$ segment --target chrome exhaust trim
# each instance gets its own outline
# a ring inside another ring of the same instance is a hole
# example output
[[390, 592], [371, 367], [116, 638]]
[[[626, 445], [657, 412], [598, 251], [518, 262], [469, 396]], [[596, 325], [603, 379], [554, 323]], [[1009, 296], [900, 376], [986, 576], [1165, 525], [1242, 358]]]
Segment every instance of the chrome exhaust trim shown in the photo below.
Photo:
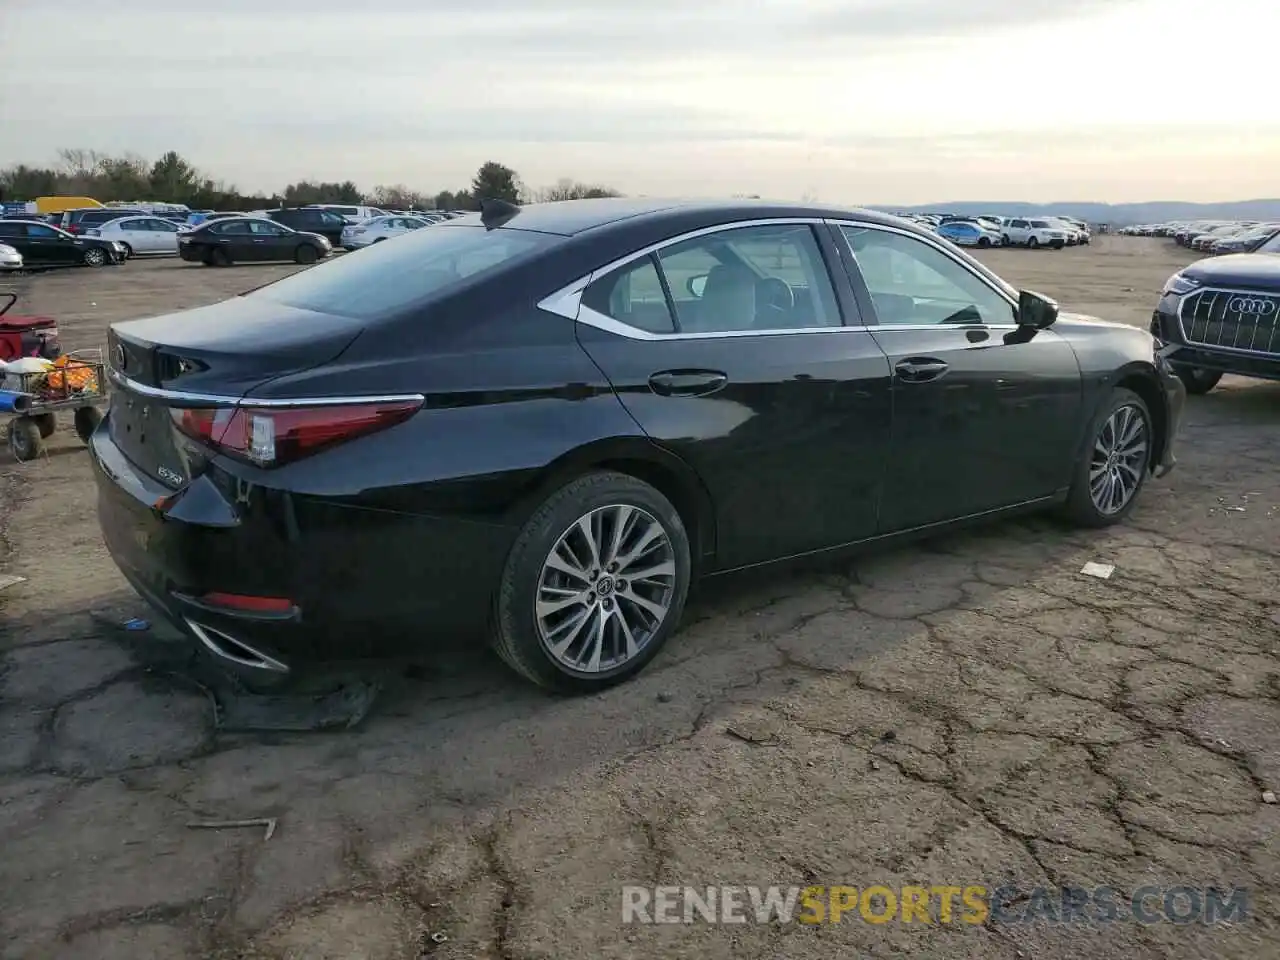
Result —
[[212, 653], [218, 657], [236, 664], [242, 667], [279, 673], [289, 673], [289, 666], [263, 653], [222, 631], [196, 622], [188, 618], [184, 622], [199, 641]]

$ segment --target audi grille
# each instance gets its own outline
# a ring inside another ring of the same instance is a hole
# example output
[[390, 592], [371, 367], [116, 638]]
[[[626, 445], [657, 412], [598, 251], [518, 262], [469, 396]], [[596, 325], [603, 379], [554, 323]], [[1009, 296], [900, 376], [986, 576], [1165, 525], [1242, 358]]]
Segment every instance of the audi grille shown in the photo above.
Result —
[[1275, 354], [1280, 347], [1278, 331], [1280, 316], [1280, 296], [1235, 291], [1204, 289], [1191, 294], [1183, 299], [1179, 315], [1187, 344], [1222, 348], [1260, 354]]

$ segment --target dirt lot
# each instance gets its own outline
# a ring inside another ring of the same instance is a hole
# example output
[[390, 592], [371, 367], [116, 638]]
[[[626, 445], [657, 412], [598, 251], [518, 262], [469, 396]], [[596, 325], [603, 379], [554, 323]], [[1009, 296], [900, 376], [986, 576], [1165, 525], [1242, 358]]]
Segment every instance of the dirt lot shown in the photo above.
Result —
[[[688, 626], [638, 681], [593, 699], [552, 700], [515, 682], [484, 651], [431, 664], [389, 686], [374, 713], [355, 730], [323, 734], [224, 734], [200, 689], [153, 667], [162, 639], [102, 625], [147, 612], [125, 587], [99, 544], [88, 461], [71, 431], [57, 433], [48, 459], [23, 466], [0, 461], [0, 569], [29, 579], [0, 593], [0, 949], [4, 958], [468, 958], [747, 957], [1246, 958], [1280, 955], [1280, 807], [1262, 800], [1280, 784], [1280, 385], [1233, 380], [1191, 404], [1178, 470], [1150, 487], [1130, 524], [1086, 535], [1038, 519], [951, 537], [823, 570], [728, 585], [697, 601]], [[621, 885], [997, 885], [1041, 886], [1138, 887], [1248, 887], [1248, 918], [1226, 924], [1110, 923], [867, 924], [854, 912], [835, 925], [776, 924], [623, 926]], [[293, 268], [200, 269], [170, 261], [24, 279], [22, 311], [58, 315], [67, 346], [100, 344], [108, 322], [210, 302]], [[1068, 308], [1144, 324], [1160, 283], [1185, 261], [1160, 241], [1103, 237], [1091, 248], [1058, 252], [995, 251], [983, 257], [1013, 282], [1059, 297]], [[190, 830], [189, 821], [276, 817], [277, 829]], [[1078, 574], [1088, 559], [1117, 565], [1110, 581]]]

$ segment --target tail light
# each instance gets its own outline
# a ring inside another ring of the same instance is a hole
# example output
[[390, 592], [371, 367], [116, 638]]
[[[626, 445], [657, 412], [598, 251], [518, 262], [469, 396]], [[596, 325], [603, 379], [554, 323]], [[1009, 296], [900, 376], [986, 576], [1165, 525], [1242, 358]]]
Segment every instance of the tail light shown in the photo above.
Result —
[[422, 400], [376, 402], [290, 408], [237, 407], [233, 408], [171, 408], [171, 416], [180, 431], [214, 450], [263, 467], [279, 466], [341, 443], [388, 428], [409, 419], [422, 406]]

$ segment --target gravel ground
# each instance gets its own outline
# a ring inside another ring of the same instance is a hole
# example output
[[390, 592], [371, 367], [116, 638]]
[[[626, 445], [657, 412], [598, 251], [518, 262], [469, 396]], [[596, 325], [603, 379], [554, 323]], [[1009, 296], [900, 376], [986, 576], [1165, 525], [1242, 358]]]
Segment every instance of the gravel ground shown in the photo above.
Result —
[[[597, 697], [556, 700], [519, 684], [483, 650], [440, 657], [390, 684], [374, 713], [356, 730], [325, 734], [229, 734], [217, 730], [206, 694], [156, 666], [173, 647], [155, 634], [128, 634], [101, 624], [146, 612], [121, 581], [99, 542], [88, 460], [69, 427], [54, 435], [48, 459], [25, 465], [0, 460], [0, 569], [29, 579], [0, 593], [0, 950], [2, 958], [295, 958], [343, 960], [806, 957], [1095, 958], [1280, 956], [1280, 807], [1262, 799], [1280, 785], [1280, 385], [1229, 379], [1209, 396], [1191, 400], [1178, 470], [1151, 485], [1129, 524], [1085, 534], [1032, 518], [821, 568], [721, 584], [691, 606], [688, 625], [639, 680]], [[1247, 887], [1248, 916], [1229, 923], [1048, 922], [1042, 901], [1037, 922], [867, 923], [854, 911], [837, 924], [621, 924], [622, 885], [1000, 886], [1019, 886], [1002, 919], [1026, 913], [1036, 887], [1115, 887], [1123, 904], [1140, 887]], [[99, 345], [108, 322], [210, 302], [294, 268], [254, 266], [215, 271], [168, 261], [7, 281], [25, 297], [20, 312], [57, 315], [68, 347]], [[1159, 241], [1103, 237], [1090, 249], [990, 252], [983, 257], [1012, 281], [1060, 298], [1064, 307], [1143, 324], [1160, 283], [1186, 259]], [[275, 817], [276, 829], [189, 830], [189, 821]], [[1109, 581], [1079, 575], [1088, 560], [1116, 564]]]

